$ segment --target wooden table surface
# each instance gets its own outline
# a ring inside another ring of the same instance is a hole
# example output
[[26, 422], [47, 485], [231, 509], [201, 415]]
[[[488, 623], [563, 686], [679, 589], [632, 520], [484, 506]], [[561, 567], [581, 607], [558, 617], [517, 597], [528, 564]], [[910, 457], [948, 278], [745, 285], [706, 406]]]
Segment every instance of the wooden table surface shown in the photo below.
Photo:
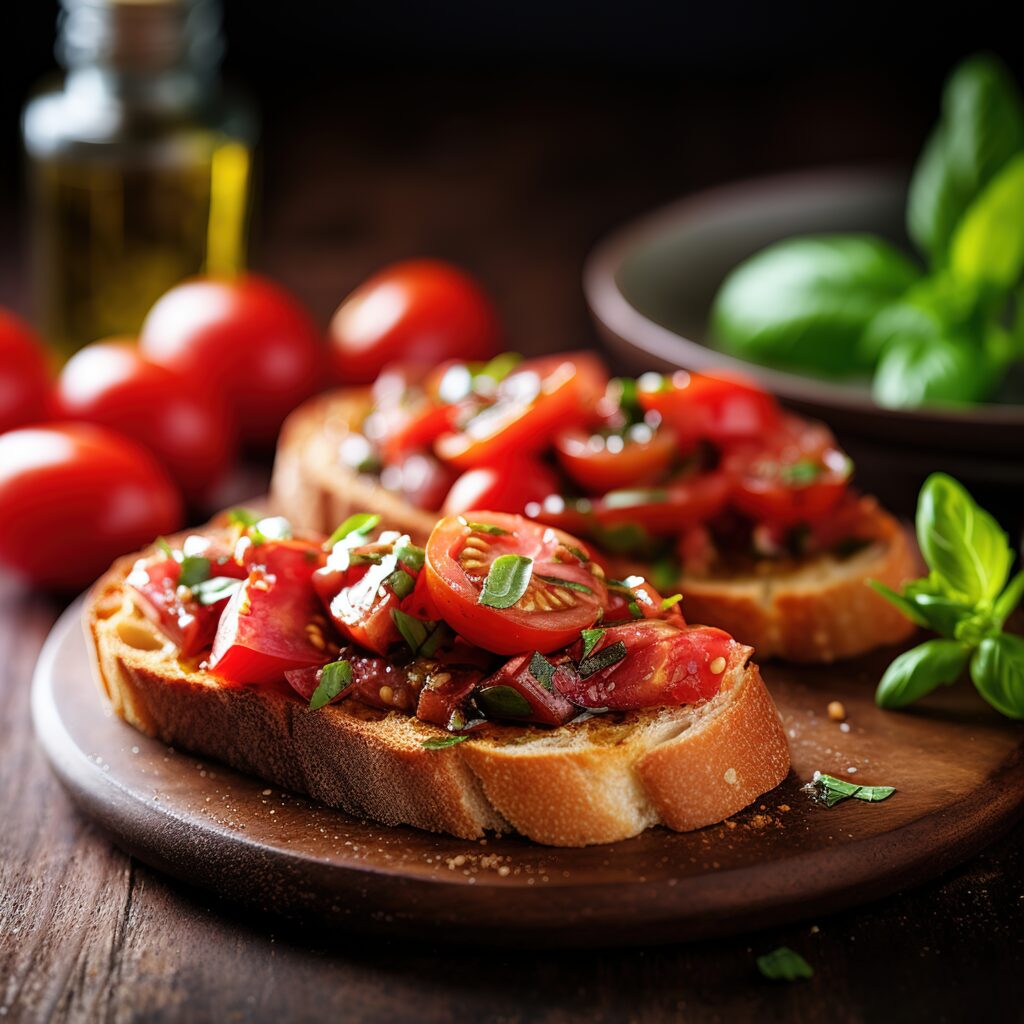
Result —
[[[205, 1021], [570, 1021], [1020, 1021], [1024, 996], [1024, 825], [970, 863], [932, 883], [871, 906], [784, 929], [678, 947], [580, 952], [506, 952], [324, 935], [247, 912], [168, 880], [122, 853], [73, 811], [47, 769], [29, 724], [29, 681], [38, 651], [62, 605], [0, 578], [0, 1013], [4, 1020]], [[472, 97], [456, 85], [377, 98], [394, 117], [386, 124], [339, 101], [334, 117], [305, 108], [269, 111], [259, 265], [296, 288], [323, 319], [346, 290], [375, 265], [404, 255], [438, 253], [476, 267], [498, 296], [515, 346], [530, 351], [592, 343], [579, 288], [580, 260], [597, 236], [623, 218], [699, 185], [755, 171], [855, 158], [909, 158], [925, 125], [930, 114], [895, 103], [882, 84], [831, 83], [830, 91], [803, 87], [781, 97], [644, 95], [563, 82], [543, 87], [502, 83]], [[812, 980], [786, 984], [760, 978], [754, 956], [784, 944], [801, 952], [816, 969]], [[24, 305], [22, 262], [7, 229], [0, 255], [0, 300]], [[11, 228], [16, 215], [0, 206], [0, 227]]]

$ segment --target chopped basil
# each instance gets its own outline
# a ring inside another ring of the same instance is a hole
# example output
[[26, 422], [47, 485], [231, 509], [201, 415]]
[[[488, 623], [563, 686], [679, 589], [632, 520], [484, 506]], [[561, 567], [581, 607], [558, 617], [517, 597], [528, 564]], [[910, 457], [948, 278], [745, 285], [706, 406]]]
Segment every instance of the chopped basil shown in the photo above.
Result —
[[681, 602], [683, 598], [682, 593], [676, 593], [670, 597], [663, 599], [661, 603], [661, 607], [662, 611], [667, 611]]
[[467, 735], [449, 735], [449, 736], [434, 738], [423, 741], [420, 745], [427, 750], [437, 750], [449, 748], [471, 738]]
[[591, 561], [590, 557], [585, 551], [578, 547], [573, 545], [566, 545], [566, 549], [582, 563], [587, 563]]
[[575, 591], [590, 594], [594, 593], [592, 588], [580, 583], [554, 576], [536, 574], [536, 578], [540, 579], [548, 584]]
[[805, 788], [816, 799], [830, 808], [850, 797], [867, 802], [877, 802], [887, 799], [895, 792], [895, 787], [877, 786], [862, 786], [815, 771], [812, 781]]
[[394, 546], [393, 552], [397, 560], [413, 570], [418, 571], [422, 569], [425, 561], [425, 553], [424, 549], [413, 544], [407, 536], [403, 536]]
[[555, 666], [550, 662], [539, 652], [535, 652], [532, 656], [529, 665], [529, 670], [531, 674], [543, 688], [553, 693], [553, 678], [555, 671]]
[[378, 514], [356, 513], [347, 518], [343, 523], [339, 525], [324, 544], [324, 549], [329, 551], [338, 543], [354, 535], [358, 537], [364, 537], [380, 523], [382, 517]]
[[533, 709], [529, 702], [519, 691], [508, 685], [498, 685], [485, 688], [476, 693], [474, 700], [487, 717], [503, 718], [526, 718], [531, 717]]
[[625, 658], [627, 654], [627, 650], [623, 641], [618, 641], [592, 655], [581, 660], [577, 667], [581, 679], [585, 679], [597, 673], [610, 667]]
[[778, 471], [779, 479], [787, 485], [796, 487], [808, 485], [818, 479], [824, 471], [824, 467], [814, 460], [808, 459], [802, 459], [794, 463], [781, 465]]
[[311, 697], [309, 704], [310, 710], [316, 710], [321, 708], [343, 693], [353, 685], [353, 676], [350, 661], [342, 660], [324, 666], [320, 671], [318, 684]]
[[403, 599], [411, 593], [415, 585], [415, 579], [403, 569], [398, 568], [383, 580], [383, 585], [389, 586], [394, 592], [399, 599]]
[[508, 535], [510, 531], [492, 524], [480, 522], [466, 522], [467, 527], [474, 532], [497, 536]]
[[242, 581], [235, 578], [217, 576], [201, 581], [190, 588], [194, 599], [201, 605], [207, 606], [215, 604], [224, 599], [230, 598], [241, 585]]
[[420, 620], [396, 608], [391, 611], [392, 619], [413, 654], [428, 657], [432, 656], [448, 635], [447, 627], [442, 621]]
[[507, 609], [516, 604], [527, 590], [532, 575], [533, 559], [522, 555], [509, 554], [500, 556], [493, 561], [478, 598], [478, 603], [492, 608]]
[[581, 636], [584, 646], [581, 661], [585, 661], [597, 645], [603, 638], [606, 634], [606, 630], [601, 628], [594, 628], [581, 631]]
[[769, 953], [757, 957], [757, 965], [760, 972], [764, 977], [774, 980], [780, 980], [793, 981], [799, 979], [808, 979], [813, 977], [813, 970], [803, 956], [788, 947], [782, 946]]
[[260, 518], [259, 515], [248, 509], [240, 507], [236, 507], [228, 511], [227, 516], [229, 525], [239, 525], [245, 527], [250, 527], [256, 524]]
[[479, 370], [476, 376], [488, 378], [497, 384], [504, 380], [521, 361], [523, 357], [518, 353], [506, 352], [494, 357]]
[[161, 536], [156, 539], [156, 544], [165, 555], [170, 558], [176, 559], [176, 554], [167, 539]]

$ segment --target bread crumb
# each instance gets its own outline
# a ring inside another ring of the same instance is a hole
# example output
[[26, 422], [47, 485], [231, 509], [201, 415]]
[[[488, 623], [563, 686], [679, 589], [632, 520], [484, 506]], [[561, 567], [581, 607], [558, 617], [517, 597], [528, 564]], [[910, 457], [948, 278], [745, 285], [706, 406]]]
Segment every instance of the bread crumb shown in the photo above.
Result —
[[832, 721], [841, 722], [845, 720], [847, 713], [844, 705], [841, 701], [833, 700], [827, 705], [827, 712], [828, 716]]
[[737, 782], [737, 771], [731, 767], [726, 770], [723, 777], [725, 782], [730, 785], [735, 785]]

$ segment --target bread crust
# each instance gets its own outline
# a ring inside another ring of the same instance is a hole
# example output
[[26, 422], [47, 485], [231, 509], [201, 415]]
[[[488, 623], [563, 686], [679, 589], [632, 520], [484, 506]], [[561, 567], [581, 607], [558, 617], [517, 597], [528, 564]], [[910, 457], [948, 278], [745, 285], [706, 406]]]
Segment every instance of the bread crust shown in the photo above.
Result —
[[[133, 606], [123, 584], [137, 556], [121, 559], [94, 587], [84, 609], [84, 625], [97, 680], [116, 713], [137, 729], [357, 816], [389, 825], [405, 824], [470, 839], [513, 829], [538, 842], [557, 846], [580, 846], [628, 838], [659, 822], [681, 831], [720, 821], [780, 783], [789, 770], [789, 750], [781, 724], [748, 648], [734, 644], [720, 694], [703, 705], [601, 716], [557, 729], [494, 725], [467, 741], [437, 751], [423, 748], [423, 741], [449, 734], [400, 712], [381, 712], [348, 699], [313, 712], [286, 686], [258, 688], [227, 686], [194, 662], [184, 662]], [[696, 777], [707, 791], [692, 794]]]
[[[683, 611], [689, 622], [716, 625], [754, 648], [761, 660], [777, 657], [798, 662], [829, 662], [907, 639], [915, 628], [900, 612], [866, 585], [867, 579], [876, 579], [895, 589], [920, 573], [917, 552], [901, 525], [872, 499], [866, 499], [865, 517], [875, 541], [859, 553], [842, 560], [823, 554], [789, 571], [727, 577], [682, 577], [676, 585], [684, 597]], [[324, 394], [299, 408], [289, 418], [280, 438], [271, 488], [272, 504], [299, 526], [327, 533], [352, 513], [369, 509], [380, 512], [389, 527], [407, 532], [416, 541], [424, 543], [436, 519], [368, 478], [345, 467], [337, 458], [338, 445], [347, 432], [362, 421], [371, 405], [369, 390], [347, 390]], [[647, 575], [644, 564], [624, 562], [611, 567], [625, 575], [631, 572]]]

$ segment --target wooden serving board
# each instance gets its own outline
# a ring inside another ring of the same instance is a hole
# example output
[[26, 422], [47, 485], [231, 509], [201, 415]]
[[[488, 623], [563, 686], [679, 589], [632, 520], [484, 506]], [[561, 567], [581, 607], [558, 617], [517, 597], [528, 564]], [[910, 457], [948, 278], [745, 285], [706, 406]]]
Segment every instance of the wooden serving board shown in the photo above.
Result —
[[[763, 671], [790, 734], [794, 770], [780, 787], [726, 823], [685, 835], [655, 828], [630, 841], [582, 849], [552, 849], [514, 837], [469, 841], [361, 822], [147, 737], [126, 726], [103, 706], [92, 677], [76, 604], [58, 621], [40, 657], [33, 686], [35, 728], [54, 769], [76, 804], [105, 828], [120, 846], [156, 868], [247, 904], [341, 928], [464, 942], [597, 945], [646, 944], [722, 934], [808, 917], [867, 901], [922, 881], [969, 857], [1007, 828], [1024, 805], [1024, 729], [991, 713], [966, 684], [949, 689], [911, 712], [883, 713], [872, 705], [873, 686], [893, 652], [826, 668], [769, 664]], [[883, 804], [849, 800], [827, 810], [801, 790], [816, 769], [867, 784], [894, 785], [898, 792]], [[825, 713], [829, 701], [841, 700], [848, 711], [848, 732]]]

